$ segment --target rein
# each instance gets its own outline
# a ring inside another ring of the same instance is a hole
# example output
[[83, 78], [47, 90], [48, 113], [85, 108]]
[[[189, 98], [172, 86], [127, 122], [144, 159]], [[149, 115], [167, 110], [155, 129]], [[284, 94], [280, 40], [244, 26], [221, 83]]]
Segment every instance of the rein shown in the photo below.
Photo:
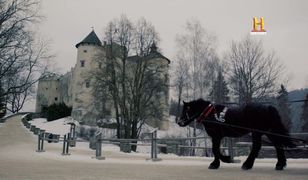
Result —
[[203, 110], [203, 111], [199, 117], [197, 118], [197, 122], [199, 123], [203, 123], [201, 122], [208, 117], [210, 113], [214, 110], [214, 105], [210, 104]]

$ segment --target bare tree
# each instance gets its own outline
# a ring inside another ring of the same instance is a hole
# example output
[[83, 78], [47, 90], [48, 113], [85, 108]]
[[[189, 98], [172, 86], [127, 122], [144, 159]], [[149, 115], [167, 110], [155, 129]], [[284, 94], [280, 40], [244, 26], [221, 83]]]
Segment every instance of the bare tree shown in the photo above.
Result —
[[230, 51], [226, 54], [226, 61], [229, 62], [230, 72], [230, 82], [231, 88], [233, 92], [238, 98], [240, 104], [245, 104], [253, 101], [254, 100], [258, 101], [265, 97], [273, 94], [277, 88], [277, 85], [283, 69], [282, 65], [276, 57], [274, 53], [266, 53], [263, 48], [261, 41], [253, 40], [250, 36], [246, 36], [242, 41], [232, 43]]
[[[167, 85], [169, 80], [165, 73], [169, 63], [163, 64], [159, 64], [151, 59], [162, 56], [158, 52], [154, 42], [158, 42], [158, 36], [153, 26], [144, 19], [140, 19], [136, 24], [131, 23], [125, 16], [121, 16], [121, 18], [113, 21], [108, 24], [105, 34], [106, 44], [103, 51], [96, 58], [97, 63], [102, 65], [90, 76], [94, 77], [94, 88], [95, 94], [100, 94], [113, 102], [117, 123], [117, 134], [118, 138], [137, 138], [143, 125], [148, 118], [159, 116], [160, 112], [159, 106], [156, 102], [162, 92], [168, 94], [168, 89]], [[131, 51], [136, 52], [136, 56], [130, 56]]]
[[[185, 88], [186, 94], [186, 100], [189, 100], [206, 97], [209, 92], [210, 88], [209, 88], [214, 81], [216, 68], [218, 64], [218, 58], [216, 54], [215, 49], [216, 37], [206, 31], [198, 20], [192, 19], [193, 20], [187, 21], [185, 29], [187, 31], [183, 34], [177, 36], [176, 41], [178, 50], [176, 59], [180, 59], [180, 61], [186, 61], [188, 66], [188, 74], [189, 79], [185, 79], [186, 82], [182, 84]], [[177, 77], [174, 79], [180, 80], [181, 73], [176, 73]], [[194, 126], [193, 136], [196, 136], [196, 122]], [[177, 95], [181, 94], [183, 89], [176, 89], [177, 91], [181, 90]], [[192, 143], [192, 145], [196, 144], [195, 139]], [[181, 69], [177, 69], [174, 71], [182, 71]], [[194, 155], [194, 150], [191, 154]], [[181, 66], [175, 66], [178, 68]], [[179, 84], [179, 82], [176, 83]]]
[[177, 59], [182, 59], [188, 62], [189, 68], [190, 80], [191, 84], [190, 87], [192, 90], [190, 94], [190, 99], [194, 99], [198, 98], [205, 97], [209, 89], [205, 88], [214, 81], [214, 75], [218, 65], [218, 58], [215, 51], [216, 37], [206, 31], [198, 20], [193, 19], [186, 23], [186, 33], [177, 36], [176, 41], [178, 50], [177, 53]]
[[[35, 34], [29, 30], [32, 24], [37, 22], [42, 18], [38, 15], [39, 5], [39, 0], [14, 0], [4, 1], [0, 0], [0, 80], [3, 90], [0, 97], [4, 98], [9, 105], [9, 110], [16, 111], [16, 109], [20, 109], [23, 105], [29, 90], [38, 80], [44, 71], [45, 73], [47, 63], [43, 62], [43, 61], [51, 58], [48, 51], [48, 43], [41, 41], [34, 41]], [[16, 101], [18, 98], [18, 108], [16, 106]]]
[[175, 66], [173, 70], [173, 88], [174, 86], [176, 91], [177, 97], [177, 111], [176, 122], [180, 114], [180, 105], [182, 101], [184, 88], [189, 86], [189, 65], [187, 61], [180, 57], [178, 57]]

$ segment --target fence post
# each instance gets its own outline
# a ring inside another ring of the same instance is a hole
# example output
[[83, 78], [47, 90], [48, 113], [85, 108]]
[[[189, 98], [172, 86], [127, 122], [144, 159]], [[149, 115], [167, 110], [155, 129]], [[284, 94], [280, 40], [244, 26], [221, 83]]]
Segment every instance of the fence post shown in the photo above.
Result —
[[41, 144], [40, 146], [41, 142], [41, 138], [39, 133], [38, 136], [38, 144], [36, 152], [41, 152], [40, 147], [41, 149]]
[[70, 137], [70, 133], [66, 134], [68, 135], [64, 135], [63, 146], [62, 156], [63, 155], [70, 155], [68, 152], [69, 148], [68, 145], [69, 147], [69, 142], [68, 142]]
[[44, 152], [44, 142], [45, 134], [45, 130], [41, 130], [40, 132], [41, 136], [41, 151]]
[[153, 138], [154, 146], [153, 144], [154, 148], [154, 158], [156, 161], [157, 157], [157, 131], [156, 129], [153, 133], [153, 136], [154, 140]]
[[147, 159], [148, 160], [156, 161], [160, 161], [161, 159], [157, 157], [157, 130], [158, 130], [156, 127], [155, 129], [151, 131], [151, 158]]
[[231, 138], [227, 138], [229, 139], [228, 144], [228, 153], [231, 159], [231, 161], [234, 161], [234, 157], [233, 144], [233, 139]]
[[69, 146], [71, 147], [75, 147], [76, 145], [76, 139], [75, 141], [76, 137], [76, 125], [73, 123], [68, 123], [71, 125], [70, 128], [70, 132], [71, 136], [70, 140], [72, 141], [69, 142]]
[[38, 133], [38, 146], [36, 152], [44, 152], [44, 132], [46, 131], [42, 130]]
[[105, 160], [105, 157], [102, 156], [102, 133], [100, 133], [96, 135], [96, 154], [95, 158], [99, 160]]

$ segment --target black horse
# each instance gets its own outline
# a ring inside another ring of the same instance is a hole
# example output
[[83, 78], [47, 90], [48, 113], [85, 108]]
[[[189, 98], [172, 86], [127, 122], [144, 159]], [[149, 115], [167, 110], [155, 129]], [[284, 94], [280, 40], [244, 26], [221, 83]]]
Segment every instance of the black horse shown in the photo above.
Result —
[[219, 149], [221, 141], [223, 137], [239, 137], [252, 132], [252, 149], [247, 159], [242, 165], [242, 169], [247, 170], [253, 168], [254, 161], [258, 154], [261, 147], [261, 136], [265, 134], [275, 147], [278, 161], [276, 165], [276, 170], [282, 170], [286, 165], [286, 159], [283, 147], [293, 147], [295, 146], [290, 139], [288, 131], [282, 123], [278, 112], [274, 106], [266, 106], [259, 104], [251, 104], [238, 108], [228, 108], [222, 105], [215, 105], [208, 101], [201, 99], [189, 102], [183, 102], [184, 104], [181, 116], [177, 122], [179, 126], [186, 126], [193, 121], [196, 120], [200, 123], [202, 123], [207, 133], [212, 139], [212, 150], [215, 157], [214, 161], [210, 164], [209, 169], [218, 169], [220, 165], [220, 160], [227, 163], [231, 163], [232, 159], [228, 156], [225, 156], [221, 154]]

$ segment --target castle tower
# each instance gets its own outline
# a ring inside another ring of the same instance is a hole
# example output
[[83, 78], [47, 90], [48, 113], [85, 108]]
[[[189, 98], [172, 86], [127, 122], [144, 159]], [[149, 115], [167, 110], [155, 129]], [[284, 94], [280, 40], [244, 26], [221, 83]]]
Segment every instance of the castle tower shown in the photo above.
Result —
[[96, 115], [94, 105], [94, 98], [92, 94], [93, 83], [93, 79], [91, 79], [91, 74], [92, 70], [98, 66], [95, 60], [98, 53], [101, 52], [102, 46], [101, 42], [94, 31], [93, 29], [89, 34], [89, 35], [76, 45], [77, 51], [77, 61], [73, 71], [72, 92], [72, 103], [73, 107], [72, 114], [73, 118], [79, 121], [82, 121], [90, 125], [96, 125]]

